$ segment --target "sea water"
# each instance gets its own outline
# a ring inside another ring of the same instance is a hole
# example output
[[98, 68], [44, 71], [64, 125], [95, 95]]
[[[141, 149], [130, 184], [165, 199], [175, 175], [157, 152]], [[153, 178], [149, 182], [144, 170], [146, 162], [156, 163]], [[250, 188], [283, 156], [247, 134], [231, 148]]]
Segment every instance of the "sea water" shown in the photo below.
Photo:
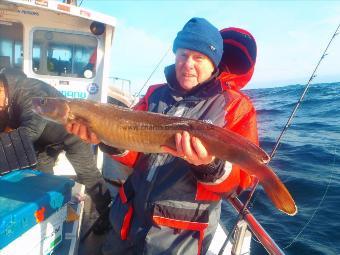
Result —
[[[279, 212], [267, 198], [261, 188], [257, 189], [253, 202], [250, 206], [250, 210], [265, 229], [286, 254], [310, 255], [315, 254], [340, 254], [340, 83], [312, 84], [294, 117], [291, 125], [281, 140], [281, 144], [270, 164], [287, 187], [294, 198], [299, 210], [297, 215], [292, 217]], [[260, 146], [270, 154], [281, 131], [285, 125], [297, 101], [304, 90], [304, 86], [298, 85], [284, 87], [248, 90], [243, 91], [251, 98], [257, 111]], [[222, 221], [228, 228], [232, 225], [236, 217], [230, 205], [223, 203], [222, 216]], [[254, 237], [252, 243], [252, 254], [267, 254]]]

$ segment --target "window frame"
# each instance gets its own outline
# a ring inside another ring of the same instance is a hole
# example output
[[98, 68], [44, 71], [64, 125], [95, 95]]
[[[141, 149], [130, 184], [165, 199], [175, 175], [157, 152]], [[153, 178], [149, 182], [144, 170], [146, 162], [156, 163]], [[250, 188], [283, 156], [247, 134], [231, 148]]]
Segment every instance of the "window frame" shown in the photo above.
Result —
[[[98, 74], [98, 57], [97, 57], [95, 69], [94, 67], [93, 72], [93, 76], [89, 78], [87, 78], [83, 76], [81, 77], [69, 75], [68, 76], [60, 75], [56, 75], [49, 73], [41, 73], [34, 71], [33, 60], [33, 52], [34, 46], [38, 43], [34, 41], [34, 38], [35, 32], [40, 31], [51, 32], [62, 33], [70, 35], [77, 36], [77, 35], [91, 37], [91, 38], [96, 40], [96, 46], [95, 50], [99, 51], [98, 50], [100, 43], [98, 38], [94, 35], [93, 34], [79, 31], [68, 30], [56, 28], [42, 27], [35, 27], [31, 29], [29, 37], [30, 42], [29, 53], [29, 66], [30, 72], [31, 72], [35, 75], [42, 77], [47, 77], [49, 76], [54, 77], [58, 77], [58, 79], [80, 79], [91, 80], [96, 79], [96, 78]], [[47, 56], [45, 60], [46, 62], [46, 70], [47, 68]], [[77, 45], [81, 46], [81, 43]], [[53, 43], [53, 38], [52, 41]]]

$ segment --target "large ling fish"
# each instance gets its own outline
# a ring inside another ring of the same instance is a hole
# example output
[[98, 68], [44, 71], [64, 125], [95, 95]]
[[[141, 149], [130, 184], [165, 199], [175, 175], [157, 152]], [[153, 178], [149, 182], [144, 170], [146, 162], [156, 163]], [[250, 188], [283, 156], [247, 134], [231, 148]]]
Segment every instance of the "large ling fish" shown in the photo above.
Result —
[[265, 164], [269, 161], [269, 156], [261, 149], [243, 137], [235, 133], [201, 121], [178, 117], [174, 117], [153, 113], [140, 111], [136, 111], [108, 104], [97, 103], [89, 100], [75, 100], [59, 98], [33, 98], [32, 100], [34, 111], [45, 118], [64, 125], [68, 122], [73, 121], [80, 121], [89, 127], [91, 131], [95, 133], [100, 140], [107, 144], [118, 148], [147, 153], [162, 153], [161, 145], [165, 145], [175, 149], [175, 134], [184, 131], [188, 131], [191, 135], [200, 139], [210, 154], [215, 155], [217, 158], [228, 161], [239, 166], [250, 175], [254, 175], [258, 178], [266, 193], [270, 199], [278, 209], [290, 215], [296, 214], [297, 208], [292, 197], [287, 189], [270, 167]]

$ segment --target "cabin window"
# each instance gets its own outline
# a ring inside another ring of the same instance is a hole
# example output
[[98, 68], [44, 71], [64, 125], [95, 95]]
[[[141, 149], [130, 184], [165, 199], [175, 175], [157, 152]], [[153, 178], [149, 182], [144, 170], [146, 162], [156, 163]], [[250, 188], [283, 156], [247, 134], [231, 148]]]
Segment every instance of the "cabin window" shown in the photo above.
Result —
[[22, 69], [23, 65], [23, 27], [21, 23], [9, 22], [0, 20], [0, 67], [11, 67], [18, 68]]
[[94, 78], [96, 71], [96, 60], [97, 39], [93, 36], [91, 36], [54, 31], [42, 30], [36, 30], [33, 34], [32, 66], [34, 72], [41, 75], [49, 75], [80, 78]]

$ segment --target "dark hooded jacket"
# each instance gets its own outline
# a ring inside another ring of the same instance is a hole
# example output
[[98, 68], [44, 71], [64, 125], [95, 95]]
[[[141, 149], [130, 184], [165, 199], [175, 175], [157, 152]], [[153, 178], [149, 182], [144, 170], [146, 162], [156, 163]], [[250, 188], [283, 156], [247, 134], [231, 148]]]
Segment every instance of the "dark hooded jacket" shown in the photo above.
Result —
[[85, 143], [75, 136], [68, 133], [62, 125], [47, 120], [34, 113], [32, 109], [32, 97], [62, 97], [63, 95], [56, 89], [48, 84], [36, 79], [29, 78], [20, 70], [9, 68], [1, 70], [0, 78], [4, 81], [5, 89], [8, 99], [8, 104], [5, 117], [1, 120], [5, 120], [0, 131], [1, 132], [8, 130], [20, 128], [33, 144], [38, 160], [37, 170], [53, 173], [53, 166], [60, 152], [65, 151], [67, 157], [74, 168], [79, 182], [84, 184], [89, 194], [95, 201], [97, 210], [101, 212], [105, 211], [111, 199], [105, 186], [104, 181], [96, 165], [96, 161], [94, 155], [91, 145]]
[[34, 144], [35, 150], [44, 150], [48, 146], [52, 145], [63, 144], [66, 139], [70, 139], [73, 136], [67, 133], [64, 127], [56, 123], [48, 121], [33, 112], [31, 98], [34, 97], [46, 96], [53, 97], [62, 97], [61, 93], [53, 87], [39, 80], [27, 78], [25, 74], [18, 70], [10, 68], [8, 69], [3, 70], [1, 74], [5, 81], [6, 90], [8, 98], [8, 104], [7, 113], [8, 117], [7, 128], [14, 129], [21, 127], [24, 129], [26, 134]]

